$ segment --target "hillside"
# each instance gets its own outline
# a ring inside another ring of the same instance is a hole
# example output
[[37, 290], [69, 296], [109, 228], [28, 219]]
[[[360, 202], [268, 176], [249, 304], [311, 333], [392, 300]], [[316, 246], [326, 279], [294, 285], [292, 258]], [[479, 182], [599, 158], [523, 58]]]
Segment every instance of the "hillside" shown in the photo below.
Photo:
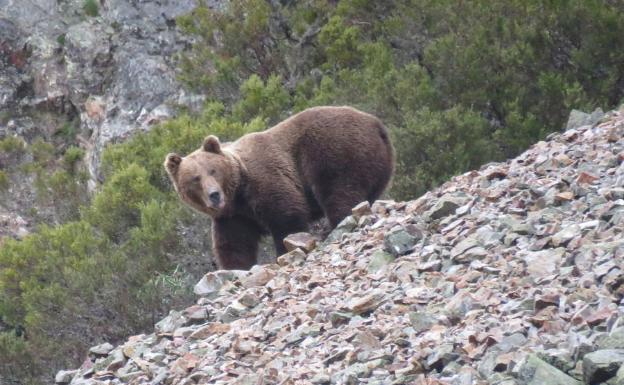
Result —
[[624, 342], [624, 310], [620, 305], [624, 295], [624, 108], [604, 115], [572, 112], [565, 132], [551, 135], [511, 161], [490, 164], [457, 177], [416, 200], [406, 202], [378, 201], [370, 208], [362, 204], [330, 235], [330, 239], [306, 255], [300, 248], [277, 259], [277, 264], [255, 266], [250, 272], [218, 271], [208, 273], [194, 288], [200, 297], [195, 305], [172, 313], [155, 325], [155, 333], [134, 336], [118, 347], [106, 344], [93, 347], [79, 370], [58, 372], [56, 383], [87, 384], [360, 384], [624, 384]]
[[[168, 152], [189, 153], [209, 134], [218, 136], [221, 141], [232, 141], [245, 134], [266, 129], [310, 106], [349, 105], [378, 116], [387, 127], [396, 151], [396, 170], [384, 199], [413, 200], [460, 174], [490, 162], [511, 159], [565, 126], [570, 110], [615, 109], [624, 102], [624, 2], [600, 0], [531, 1], [481, 0], [442, 2], [435, 0], [396, 0], [380, 2], [353, 0], [272, 1], [259, 0], [0, 0], [0, 384], [45, 385], [59, 369], [80, 367], [90, 346], [107, 342], [117, 346], [132, 335], [152, 332], [154, 324], [172, 309], [183, 309], [194, 303], [193, 285], [213, 268], [210, 220], [180, 203], [161, 164]], [[425, 236], [438, 228], [425, 221], [408, 228], [412, 234]], [[261, 258], [274, 255], [270, 241], [261, 247]], [[362, 229], [386, 216], [375, 206], [376, 213]], [[603, 116], [599, 110], [591, 117], [575, 114], [590, 123]], [[487, 182], [503, 188], [509, 176]], [[439, 242], [435, 237], [417, 240], [424, 246]], [[446, 257], [442, 245], [426, 252]], [[389, 204], [390, 218], [403, 209]], [[356, 258], [367, 264], [367, 254]]]

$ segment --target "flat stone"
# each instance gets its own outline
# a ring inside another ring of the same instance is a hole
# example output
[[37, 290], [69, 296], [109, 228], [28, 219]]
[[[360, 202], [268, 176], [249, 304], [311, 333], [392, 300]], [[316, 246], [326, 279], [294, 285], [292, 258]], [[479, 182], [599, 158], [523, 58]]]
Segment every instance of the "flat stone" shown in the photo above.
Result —
[[325, 241], [327, 243], [335, 242], [341, 240], [343, 235], [353, 232], [357, 227], [358, 223], [356, 219], [352, 216], [348, 216], [342, 220], [332, 231], [327, 237]]
[[171, 309], [168, 316], [167, 316], [155, 324], [155, 329], [156, 333], [161, 334], [168, 334], [173, 333], [177, 329], [182, 326], [186, 323], [186, 318], [182, 314], [182, 313]]
[[396, 228], [390, 232], [385, 235], [384, 240], [384, 244], [386, 251], [387, 251], [396, 257], [406, 254], [413, 250], [414, 247], [418, 241], [418, 238], [417, 238], [402, 228]]
[[518, 377], [525, 385], [581, 385], [581, 382], [574, 379], [560, 370], [538, 358], [535, 354], [530, 354], [522, 365], [518, 371]]
[[382, 250], [376, 250], [371, 256], [371, 258], [367, 268], [367, 270], [370, 274], [374, 274], [380, 270], [385, 266], [389, 264], [395, 260], [395, 256]]
[[551, 242], [555, 247], [564, 246], [569, 242], [575, 237], [581, 234], [581, 228], [576, 224], [568, 226], [565, 227], [560, 231], [551, 237]]
[[472, 248], [478, 247], [479, 243], [477, 239], [473, 237], [469, 237], [464, 239], [458, 243], [451, 249], [450, 254], [451, 258], [454, 259], [463, 254], [467, 251]]
[[618, 327], [607, 334], [597, 339], [597, 346], [598, 350], [607, 349], [624, 349], [624, 327]]
[[305, 232], [300, 232], [298, 233], [290, 234], [285, 238], [283, 242], [285, 247], [288, 252], [294, 251], [295, 249], [299, 248], [305, 252], [308, 253], [313, 250], [316, 246], [317, 242], [317, 238], [309, 233]]
[[379, 305], [385, 301], [386, 297], [386, 293], [379, 289], [374, 289], [369, 293], [361, 297], [355, 297], [348, 301], [346, 306], [348, 310], [352, 313], [357, 315], [370, 312], [376, 309]]
[[434, 370], [441, 371], [443, 367], [450, 363], [452, 361], [459, 359], [459, 354], [454, 352], [454, 345], [450, 343], [445, 343], [447, 344], [442, 344], [435, 347], [433, 353], [427, 357], [426, 366], [430, 370]]
[[565, 249], [560, 247], [555, 249], [548, 249], [539, 251], [529, 252], [524, 258], [527, 266], [527, 270], [530, 275], [535, 278], [538, 278], [554, 274], [560, 265], [565, 254]]
[[303, 264], [307, 258], [307, 254], [301, 248], [297, 248], [287, 253], [282, 255], [277, 258], [277, 264], [281, 266], [292, 265], [297, 266]]
[[204, 339], [212, 335], [219, 335], [224, 334], [230, 331], [231, 325], [227, 323], [213, 322], [201, 327], [194, 332], [188, 337], [191, 339]]
[[218, 271], [210, 272], [204, 275], [194, 288], [194, 293], [199, 296], [211, 298], [217, 295], [225, 283], [237, 279], [241, 275], [247, 273], [242, 271], [237, 272], [233, 270], [220, 270]]
[[356, 205], [352, 210], [352, 216], [357, 220], [358, 220], [362, 217], [367, 215], [371, 215], [372, 213], [371, 207], [368, 201], [364, 201]]
[[257, 287], [266, 285], [276, 274], [275, 270], [274, 265], [254, 265], [250, 270], [248, 274], [241, 279], [242, 285], [247, 288], [253, 287]]
[[88, 353], [98, 356], [105, 356], [109, 354], [113, 349], [113, 345], [107, 342], [90, 348]]
[[583, 378], [587, 384], [597, 384], [606, 381], [615, 376], [618, 370], [624, 362], [624, 349], [605, 349], [586, 354], [583, 358]]
[[572, 201], [574, 198], [574, 193], [570, 191], [565, 191], [567, 192], [563, 192], [555, 194], [554, 199], [555, 202], [560, 203]]
[[503, 337], [497, 346], [498, 349], [505, 353], [514, 350], [519, 347], [524, 345], [527, 341], [527, 338], [523, 334], [519, 333], [514, 333], [510, 335]]
[[457, 203], [455, 199], [447, 197], [441, 197], [430, 210], [427, 211], [423, 214], [423, 218], [428, 221], [433, 221], [447, 216], [455, 212], [456, 209], [460, 207], [460, 204]]
[[584, 171], [580, 172], [575, 181], [579, 184], [591, 184], [595, 182], [595, 181], [599, 179], [599, 177], [588, 172]]
[[58, 371], [55, 377], [55, 383], [60, 384], [67, 384], [71, 382], [74, 377], [79, 371], [80, 370], [62, 370]]
[[116, 371], [125, 365], [126, 361], [126, 357], [125, 357], [121, 348], [118, 348], [111, 353], [112, 360], [108, 365], [106, 368], [107, 371], [114, 372]]
[[418, 333], [428, 330], [437, 323], [436, 319], [432, 316], [424, 312], [410, 312], [409, 315], [410, 322], [415, 332]]

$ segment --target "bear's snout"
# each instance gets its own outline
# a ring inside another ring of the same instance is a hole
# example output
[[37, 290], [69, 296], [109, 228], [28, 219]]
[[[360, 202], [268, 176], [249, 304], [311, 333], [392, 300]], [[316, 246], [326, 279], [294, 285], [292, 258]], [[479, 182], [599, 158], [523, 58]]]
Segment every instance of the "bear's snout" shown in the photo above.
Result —
[[213, 206], [218, 207], [221, 199], [221, 195], [219, 191], [214, 191], [209, 194], [210, 203], [211, 202]]

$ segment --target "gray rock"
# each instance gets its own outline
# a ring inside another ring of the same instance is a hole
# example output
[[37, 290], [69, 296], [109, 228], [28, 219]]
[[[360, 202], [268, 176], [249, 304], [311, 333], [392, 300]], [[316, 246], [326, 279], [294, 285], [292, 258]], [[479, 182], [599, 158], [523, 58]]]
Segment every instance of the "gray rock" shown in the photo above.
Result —
[[583, 358], [583, 378], [587, 384], [597, 384], [606, 381], [615, 376], [618, 370], [624, 362], [624, 349], [605, 349], [586, 354]]
[[535, 278], [539, 278], [548, 275], [554, 274], [561, 263], [565, 254], [565, 249], [560, 247], [555, 249], [550, 249], [532, 252], [528, 252], [524, 258], [527, 268], [528, 273]]
[[222, 287], [228, 282], [235, 280], [246, 274], [248, 272], [229, 270], [220, 270], [218, 271], [210, 272], [204, 275], [201, 279], [194, 287], [194, 293], [199, 296], [211, 298], [217, 295]]
[[454, 352], [454, 345], [450, 343], [446, 343], [435, 347], [433, 353], [427, 357], [426, 366], [430, 370], [434, 370], [441, 371], [445, 366], [451, 362], [456, 360], [459, 358], [459, 354]]
[[615, 376], [608, 381], [608, 385], [624, 385], [624, 365], [622, 365], [617, 371]]
[[624, 327], [618, 327], [607, 334], [597, 339], [597, 350], [606, 349], [624, 349]]
[[365, 295], [360, 297], [361, 296], [353, 297], [347, 302], [346, 307], [350, 312], [357, 315], [370, 312], [374, 310], [382, 303], [386, 300], [386, 293], [379, 289], [374, 289]]
[[165, 334], [173, 333], [177, 329], [182, 326], [186, 323], [186, 318], [182, 314], [182, 313], [171, 309], [168, 316], [164, 318], [155, 324], [155, 329], [156, 333]]
[[329, 375], [322, 373], [318, 373], [320, 374], [317, 374], [310, 380], [312, 384], [319, 385], [331, 384], [331, 378]]
[[432, 221], [440, 219], [452, 214], [461, 206], [466, 202], [466, 198], [461, 198], [450, 195], [444, 195], [438, 199], [434, 206], [423, 214], [423, 218], [427, 221]]
[[296, 248], [296, 249], [282, 255], [277, 258], [277, 264], [281, 266], [289, 265], [293, 265], [297, 266], [303, 264], [307, 257], [307, 253], [300, 249], [301, 248]]
[[514, 350], [519, 347], [524, 345], [527, 342], [527, 338], [522, 334], [518, 333], [514, 333], [510, 335], [503, 337], [497, 347], [499, 349], [503, 352], [508, 352]]
[[417, 238], [412, 235], [402, 228], [397, 228], [393, 230], [384, 236], [384, 244], [386, 251], [387, 251], [396, 257], [407, 254], [412, 251], [418, 240]]
[[55, 383], [60, 384], [67, 384], [71, 382], [74, 377], [79, 371], [80, 370], [62, 370], [58, 372], [57, 373], [55, 377]]
[[109, 354], [113, 349], [113, 345], [107, 342], [102, 344], [92, 347], [89, 349], [89, 353], [98, 356], [105, 356]]
[[450, 254], [452, 259], [455, 259], [471, 249], [479, 246], [478, 240], [474, 237], [469, 237], [464, 239], [455, 245], [451, 250]]
[[218, 314], [217, 318], [218, 318], [220, 322], [225, 323], [229, 323], [241, 317], [248, 312], [248, 308], [244, 305], [237, 301], [234, 301], [226, 307], [222, 313]]
[[568, 349], [549, 349], [544, 351], [537, 354], [540, 359], [549, 364], [566, 373], [571, 373], [575, 367], [575, 361], [572, 356], [573, 352]]
[[373, 274], [377, 272], [387, 265], [394, 261], [395, 257], [391, 254], [381, 250], [377, 250], [372, 254], [371, 259], [368, 265], [367, 269], [369, 273]]
[[489, 226], [485, 226], [479, 228], [476, 233], [477, 238], [480, 244], [481, 244], [485, 247], [491, 247], [500, 244], [504, 236], [504, 234], [500, 232], [493, 231]]
[[356, 219], [352, 216], [348, 216], [343, 219], [331, 233], [326, 237], [325, 243], [329, 243], [339, 241], [341, 240], [343, 235], [351, 232], [357, 228], [357, 223]]
[[574, 224], [566, 227], [557, 233], [552, 236], [551, 241], [554, 247], [564, 246], [570, 241], [574, 238], [579, 235], [581, 230], [579, 225]]
[[420, 333], [420, 332], [428, 330], [437, 322], [435, 318], [429, 314], [422, 312], [410, 312], [409, 315], [410, 322], [416, 333]]
[[532, 353], [521, 366], [518, 371], [518, 377], [523, 384], [530, 385], [581, 385], [581, 382], [569, 376], [560, 370], [548, 364]]
[[592, 114], [588, 114], [578, 110], [572, 110], [569, 116], [568, 121], [566, 125], [566, 130], [576, 129], [582, 126], [589, 125], [593, 126], [600, 121], [604, 115], [603, 111], [598, 107]]

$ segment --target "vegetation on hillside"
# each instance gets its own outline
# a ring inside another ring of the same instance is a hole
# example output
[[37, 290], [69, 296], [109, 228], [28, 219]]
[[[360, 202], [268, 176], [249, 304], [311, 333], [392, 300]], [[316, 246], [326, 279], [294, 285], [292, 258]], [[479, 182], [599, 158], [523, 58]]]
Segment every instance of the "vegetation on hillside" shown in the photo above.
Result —
[[[389, 126], [397, 151], [397, 170], [390, 196], [396, 199], [413, 198], [455, 174], [477, 167], [485, 162], [513, 156], [548, 133], [560, 129], [570, 108], [612, 107], [623, 101], [624, 87], [624, 6], [619, 2], [591, 0], [495, 1], [400, 0], [383, 2], [355, 0], [328, 1], [320, 0], [291, 1], [231, 0], [226, 11], [215, 11], [203, 6], [178, 20], [178, 25], [196, 41], [192, 51], [181, 58], [180, 77], [189, 87], [209, 97], [201, 114], [185, 114], [121, 144], [110, 146], [103, 154], [104, 185], [91, 201], [72, 205], [63, 225], [42, 228], [22, 241], [6, 241], [0, 249], [0, 377], [21, 383], [36, 383], [42, 372], [79, 365], [88, 346], [149, 329], [157, 317], [188, 298], [187, 272], [176, 269], [176, 257], [185, 251], [177, 229], [191, 218], [190, 211], [179, 203], [161, 167], [166, 152], [191, 152], [209, 132], [225, 141], [265, 128], [306, 107], [324, 104], [349, 104], [378, 115]], [[59, 204], [77, 192], [72, 190], [84, 176], [79, 167], [80, 149], [66, 149], [61, 162], [50, 156], [50, 149], [42, 143], [29, 147], [38, 164], [54, 162], [62, 174], [39, 172], [43, 185]], [[25, 152], [24, 146], [8, 143], [9, 147]]]

